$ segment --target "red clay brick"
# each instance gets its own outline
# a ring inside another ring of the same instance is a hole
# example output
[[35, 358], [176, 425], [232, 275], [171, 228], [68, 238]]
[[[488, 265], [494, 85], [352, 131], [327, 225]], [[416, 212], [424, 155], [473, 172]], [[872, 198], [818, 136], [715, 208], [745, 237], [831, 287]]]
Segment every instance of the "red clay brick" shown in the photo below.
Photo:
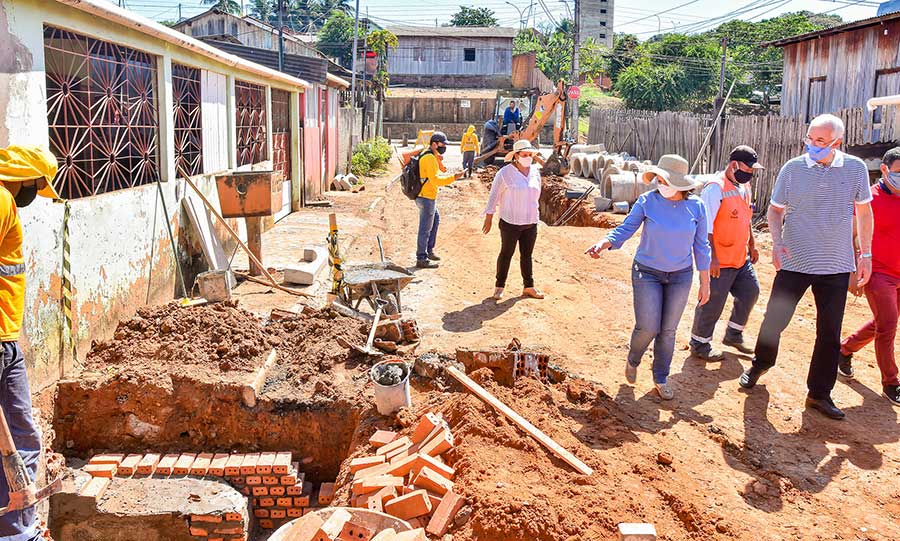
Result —
[[410, 439], [406, 436], [399, 438], [388, 444], [381, 447], [376, 450], [376, 455], [378, 456], [385, 455], [403, 447], [404, 446], [412, 443]]
[[396, 534], [392, 539], [392, 541], [427, 541], [426, 532], [424, 529], [419, 528], [414, 530], [403, 532]]
[[258, 524], [260, 528], [265, 529], [274, 529], [274, 522], [270, 519], [261, 519]]
[[349, 466], [349, 471], [352, 473], [374, 466], [385, 463], [385, 455], [377, 455], [375, 456], [368, 456], [356, 458], [351, 460]]
[[226, 453], [216, 453], [213, 457], [208, 470], [208, 475], [220, 477], [225, 476], [225, 467], [230, 456]]
[[241, 494], [248, 497], [252, 495], [252, 491], [251, 487], [247, 486], [245, 486], [240, 489]]
[[292, 454], [289, 452], [278, 452], [273, 465], [272, 473], [276, 475], [288, 475], [292, 460]]
[[442, 500], [442, 497], [434, 493], [428, 491], [428, 495], [430, 500], [432, 504], [432, 514], [436, 510]]
[[290, 518], [298, 518], [303, 516], [303, 509], [301, 508], [291, 508], [287, 509], [287, 516]]
[[259, 506], [262, 507], [274, 507], [276, 502], [274, 498], [268, 497], [263, 497], [259, 499]]
[[354, 482], [351, 486], [351, 491], [354, 495], [365, 494], [378, 491], [385, 487], [389, 486], [398, 488], [404, 485], [404, 477], [384, 475], [386, 476], [380, 476], [368, 477]]
[[433, 413], [427, 413], [421, 417], [410, 439], [413, 444], [417, 444], [425, 440], [426, 438], [433, 430], [444, 422], [442, 417]]
[[306, 496], [293, 497], [293, 506], [298, 508], [309, 507], [310, 502], [310, 498], [307, 494]]
[[108, 488], [111, 483], [111, 479], [100, 477], [92, 477], [82, 488], [80, 494], [82, 496], [99, 500]]
[[279, 478], [276, 476], [262, 476], [262, 484], [268, 486], [278, 485], [279, 483]]
[[398, 492], [396, 487], [392, 486], [388, 486], [381, 489], [374, 494], [375, 496], [379, 498], [382, 504], [383, 505], [392, 499], [398, 497]]
[[223, 515], [225, 516], [225, 520], [229, 522], [241, 522], [243, 521], [243, 517], [241, 513], [230, 512]]
[[277, 454], [276, 452], [262, 452], [256, 467], [256, 474], [261, 475], [271, 475]]
[[217, 524], [223, 522], [223, 517], [219, 515], [191, 515], [190, 519], [192, 523], [195, 522]]
[[320, 505], [327, 506], [333, 501], [334, 497], [335, 487], [335, 483], [321, 483], [317, 500]]
[[342, 531], [344, 526], [351, 518], [350, 513], [344, 509], [338, 508], [332, 514], [319, 528], [315, 535], [313, 536], [312, 541], [334, 541]]
[[414, 519], [410, 519], [406, 522], [408, 522], [412, 528], [417, 529], [423, 528], [423, 526], [422, 521], [418, 518], [412, 518]]
[[286, 492], [286, 487], [282, 486], [270, 486], [269, 491], [270, 495], [278, 497], [285, 496]]
[[449, 527], [456, 515], [465, 504], [465, 500], [457, 494], [451, 491], [444, 495], [440, 504], [434, 512], [432, 517], [426, 529], [429, 534], [436, 536], [442, 536], [447, 533]]
[[185, 453], [180, 455], [173, 468], [173, 473], [176, 475], [189, 475], [191, 467], [196, 459], [197, 455], [192, 453]]
[[88, 464], [94, 464], [103, 465], [114, 464], [118, 466], [125, 458], [125, 454], [110, 453], [108, 454], [104, 454], [96, 455], [89, 460]]
[[384, 475], [388, 473], [391, 468], [391, 464], [385, 463], [360, 470], [353, 474], [353, 479], [358, 480], [363, 478], [368, 477], [379, 475]]
[[233, 454], [229, 456], [229, 457], [224, 468], [224, 475], [227, 477], [232, 477], [236, 476], [241, 475], [240, 468], [243, 462], [244, 458], [244, 454]]
[[391, 462], [399, 458], [415, 453], [413, 449], [414, 446], [411, 444], [405, 444], [399, 448], [391, 451], [385, 454], [384, 456], [387, 462]]
[[257, 518], [269, 518], [270, 516], [270, 512], [268, 509], [264, 508], [256, 508], [258, 509], [254, 509], [254, 516]]
[[296, 485], [286, 487], [286, 494], [292, 496], [298, 496], [302, 495], [302, 491], [303, 489], [302, 484], [294, 484]]
[[279, 484], [286, 486], [292, 486], [296, 484], [298, 480], [296, 474], [291, 474], [279, 477]]
[[125, 477], [130, 477], [135, 473], [138, 465], [143, 457], [143, 455], [135, 454], [129, 454], [119, 465], [117, 471], [117, 475]]
[[417, 453], [395, 463], [391, 465], [390, 475], [403, 476], [409, 473], [414, 469], [418, 470], [426, 466], [448, 479], [452, 481], [455, 474], [455, 470], [432, 457]]
[[384, 512], [401, 519], [405, 520], [429, 514], [432, 510], [431, 506], [431, 502], [425, 490], [418, 490], [409, 494], [393, 499], [384, 505]]
[[285, 508], [290, 507], [293, 505], [293, 499], [289, 497], [284, 497], [282, 498], [277, 498], [276, 501], [276, 506]]
[[253, 486], [251, 490], [252, 495], [258, 497], [264, 496], [268, 496], [269, 492], [268, 487], [262, 486]]
[[209, 533], [208, 529], [201, 527], [195, 526], [191, 526], [189, 531], [192, 536], [199, 537], [208, 537]]
[[244, 530], [242, 526], [236, 527], [216, 527], [213, 531], [213, 533], [223, 535], [239, 535], [244, 533]]
[[338, 537], [339, 540], [344, 541], [368, 541], [373, 537], [375, 532], [363, 525], [352, 520], [345, 523], [343, 528]]
[[242, 487], [248, 484], [246, 483], [247, 478], [241, 476], [237, 476], [235, 477], [231, 477], [228, 479], [230, 483], [238, 487]]
[[152, 475], [155, 471], [157, 465], [161, 458], [160, 454], [154, 453], [150, 453], [143, 456], [137, 467], [137, 473], [143, 475]]
[[285, 509], [272, 509], [271, 512], [271, 518], [274, 519], [282, 519], [286, 518], [287, 514]]
[[369, 442], [373, 447], [378, 448], [391, 443], [399, 437], [398, 433], [392, 431], [378, 430], [370, 437]]
[[262, 477], [257, 475], [250, 475], [245, 478], [245, 484], [252, 486], [262, 486]]
[[256, 471], [256, 467], [258, 462], [260, 458], [260, 453], [253, 453], [245, 455], [240, 467], [240, 475], [248, 476], [249, 475], [255, 475]]
[[360, 498], [365, 500], [361, 503], [364, 505], [358, 505], [358, 507], [362, 507], [372, 511], [383, 512], [383, 505], [381, 497], [376, 492], [375, 494], [365, 495], [361, 495]]
[[439, 433], [423, 444], [419, 451], [419, 453], [428, 455], [433, 457], [441, 455], [453, 447], [454, 441], [452, 434], [448, 428], [444, 427], [439, 431]]
[[93, 477], [112, 478], [116, 473], [117, 469], [117, 465], [113, 463], [108, 463], [106, 464], [88, 464], [84, 466], [83, 470], [88, 473]]
[[389, 528], [381, 531], [373, 537], [371, 541], [392, 541], [397, 533], [393, 528]]
[[447, 479], [429, 467], [423, 467], [413, 480], [413, 484], [417, 487], [431, 491], [442, 496], [453, 489], [453, 482]]
[[197, 476], [205, 476], [208, 474], [210, 466], [214, 457], [214, 455], [210, 453], [200, 453], [197, 457], [190, 469], [190, 474]]

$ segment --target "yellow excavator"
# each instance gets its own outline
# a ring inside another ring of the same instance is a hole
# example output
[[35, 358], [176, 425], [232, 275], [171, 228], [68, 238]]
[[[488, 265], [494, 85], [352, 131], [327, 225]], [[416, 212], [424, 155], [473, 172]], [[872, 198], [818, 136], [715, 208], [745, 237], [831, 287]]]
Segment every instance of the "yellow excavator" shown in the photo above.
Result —
[[568, 155], [572, 142], [563, 139], [566, 114], [567, 95], [562, 81], [560, 81], [555, 91], [540, 95], [523, 129], [503, 135], [500, 123], [494, 118], [485, 123], [482, 140], [482, 152], [475, 160], [475, 164], [493, 165], [496, 160], [502, 160], [503, 156], [510, 151], [516, 141], [524, 139], [535, 143], [538, 136], [550, 118], [554, 116], [553, 145], [553, 153], [547, 158], [541, 174], [566, 176], [570, 169]]

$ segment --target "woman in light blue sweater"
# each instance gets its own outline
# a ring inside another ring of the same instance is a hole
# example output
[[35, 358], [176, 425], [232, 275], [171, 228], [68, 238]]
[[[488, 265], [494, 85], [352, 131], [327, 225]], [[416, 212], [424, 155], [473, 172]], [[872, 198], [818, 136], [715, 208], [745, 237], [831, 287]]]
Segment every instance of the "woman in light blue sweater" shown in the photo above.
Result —
[[674, 352], [676, 330], [687, 303], [691, 288], [694, 263], [700, 274], [699, 305], [708, 302], [710, 291], [709, 270], [711, 255], [705, 206], [700, 198], [689, 193], [701, 184], [688, 175], [688, 162], [675, 154], [660, 157], [659, 165], [644, 174], [644, 182], [658, 181], [658, 188], [639, 197], [624, 222], [585, 252], [596, 260], [605, 250], [618, 249], [644, 225], [640, 243], [633, 262], [632, 274], [635, 320], [626, 367], [626, 380], [635, 384], [638, 366], [649, 344], [654, 341], [653, 376], [656, 389], [662, 399], [669, 400], [675, 396], [667, 381]]

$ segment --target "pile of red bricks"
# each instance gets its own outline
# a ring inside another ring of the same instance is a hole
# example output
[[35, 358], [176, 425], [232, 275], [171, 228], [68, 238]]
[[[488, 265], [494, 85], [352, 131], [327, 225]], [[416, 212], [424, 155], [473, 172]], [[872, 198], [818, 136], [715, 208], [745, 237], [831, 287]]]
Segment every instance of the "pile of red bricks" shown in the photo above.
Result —
[[[208, 453], [161, 454], [153, 453], [138, 455], [107, 454], [93, 457], [83, 469], [93, 477], [82, 489], [80, 495], [100, 499], [113, 477], [150, 476], [190, 476], [223, 478], [249, 498], [251, 512], [262, 529], [273, 529], [292, 519], [300, 517], [316, 507], [329, 505], [333, 499], [334, 483], [322, 483], [316, 495], [312, 483], [305, 481], [305, 475], [299, 472], [299, 464], [293, 461], [291, 452], [265, 452], [248, 454]], [[190, 520], [190, 529], [193, 536], [211, 541], [246, 540], [245, 526], [240, 515], [227, 513], [223, 516], [215, 515], [193, 515]]]
[[[410, 436], [404, 436], [388, 431], [378, 431], [368, 441], [376, 450], [374, 455], [352, 459], [350, 463], [350, 470], [353, 475], [351, 489], [355, 506], [383, 512], [404, 520], [434, 536], [442, 536], [447, 532], [455, 517], [466, 501], [453, 491], [455, 470], [444, 462], [442, 455], [453, 447], [454, 439], [449, 427], [440, 413], [428, 413], [422, 417]], [[388, 539], [408, 539], [405, 537], [393, 537]]]

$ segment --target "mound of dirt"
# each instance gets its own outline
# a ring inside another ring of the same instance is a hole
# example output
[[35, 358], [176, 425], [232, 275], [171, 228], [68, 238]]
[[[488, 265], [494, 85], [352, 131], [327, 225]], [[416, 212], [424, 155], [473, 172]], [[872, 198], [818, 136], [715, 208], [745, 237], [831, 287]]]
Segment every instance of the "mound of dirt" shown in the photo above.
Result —
[[160, 374], [199, 377], [220, 377], [224, 374], [252, 372], [259, 366], [272, 348], [280, 344], [279, 339], [266, 333], [258, 319], [252, 314], [237, 307], [237, 302], [222, 302], [203, 306], [181, 307], [174, 303], [158, 306], [141, 308], [133, 318], [119, 323], [113, 339], [94, 343], [86, 361], [86, 369], [106, 370], [113, 366], [121, 372], [150, 376]]
[[[578, 227], [614, 228], [619, 224], [607, 214], [595, 211], [592, 196], [580, 202], [574, 199], [568, 199], [566, 194], [567, 190], [567, 185], [564, 179], [557, 176], [550, 175], [542, 178], [542, 188], [539, 206], [541, 220], [548, 224], [552, 225], [575, 204], [579, 206], [572, 217], [568, 219], [564, 225]], [[594, 190], [593, 195], [599, 195], [599, 191]]]

